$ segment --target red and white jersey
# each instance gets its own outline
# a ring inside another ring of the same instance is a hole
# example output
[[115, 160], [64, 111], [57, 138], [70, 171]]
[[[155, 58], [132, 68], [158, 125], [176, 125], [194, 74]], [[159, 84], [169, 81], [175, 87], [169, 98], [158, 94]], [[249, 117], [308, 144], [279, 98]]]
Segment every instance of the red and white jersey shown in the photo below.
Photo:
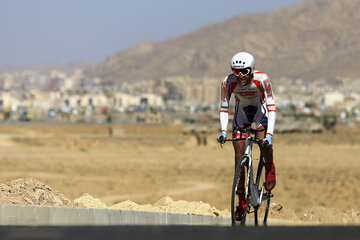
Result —
[[267, 134], [273, 135], [275, 125], [276, 113], [275, 102], [270, 80], [269, 76], [266, 73], [255, 71], [251, 83], [245, 86], [241, 86], [233, 74], [231, 74], [224, 78], [221, 87], [221, 99], [220, 122], [222, 131], [226, 131], [228, 123], [228, 114], [229, 102], [232, 94], [235, 94], [235, 111], [233, 123], [233, 127], [241, 126], [245, 123], [251, 124], [253, 121], [259, 125], [267, 125]]

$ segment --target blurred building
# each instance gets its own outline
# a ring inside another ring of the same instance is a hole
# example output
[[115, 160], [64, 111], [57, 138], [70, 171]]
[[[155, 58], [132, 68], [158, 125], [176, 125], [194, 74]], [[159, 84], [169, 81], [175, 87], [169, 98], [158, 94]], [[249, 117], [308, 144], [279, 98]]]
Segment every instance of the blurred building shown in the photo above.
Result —
[[336, 104], [344, 102], [345, 97], [343, 93], [339, 92], [335, 91], [337, 92], [329, 92], [324, 94], [324, 105], [327, 107], [332, 107]]
[[181, 100], [183, 104], [195, 106], [212, 106], [219, 102], [220, 92], [220, 85], [221, 81], [216, 78], [207, 78], [197, 79], [186, 77], [171, 77], [166, 79], [174, 84], [172, 86], [173, 90], [169, 92], [171, 97], [171, 93], [179, 95], [177, 99]]

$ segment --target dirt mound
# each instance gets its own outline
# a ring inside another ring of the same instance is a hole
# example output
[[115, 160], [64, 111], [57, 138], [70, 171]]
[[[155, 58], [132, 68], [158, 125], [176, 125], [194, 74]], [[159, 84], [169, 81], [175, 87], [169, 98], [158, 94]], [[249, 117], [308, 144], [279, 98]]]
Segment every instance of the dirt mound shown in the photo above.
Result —
[[[182, 201], [184, 200], [175, 201], [169, 197], [165, 196], [153, 204], [147, 204], [141, 205], [129, 200], [123, 201], [107, 208], [111, 209], [132, 210], [137, 211], [165, 212], [185, 214], [204, 215], [217, 216], [230, 217], [230, 213], [226, 210], [221, 211], [210, 205], [201, 201], [197, 202], [193, 201], [193, 202]], [[88, 194], [86, 194], [81, 197], [73, 201], [83, 204], [85, 207], [94, 208], [102, 208], [107, 206], [100, 200], [95, 198]]]
[[158, 209], [152, 205], [151, 204], [147, 204], [141, 205], [134, 202], [130, 200], [127, 200], [120, 203], [118, 203], [109, 207], [109, 209], [129, 210], [139, 211], [143, 211], [158, 212]]
[[[41, 206], [85, 207], [88, 208], [102, 208], [128, 210], [140, 211], [163, 212], [186, 214], [202, 215], [230, 217], [230, 212], [226, 209], [221, 211], [207, 203], [200, 201], [187, 202], [182, 200], [176, 201], [167, 196], [162, 198], [153, 204], [138, 204], [130, 200], [127, 200], [109, 207], [99, 199], [92, 197], [90, 194], [86, 193], [73, 201], [67, 198], [62, 194], [54, 190], [49, 186], [33, 178], [16, 179], [4, 184], [0, 184], [0, 204], [36, 205]], [[308, 209], [302, 213], [300, 215], [278, 203], [271, 203], [269, 211], [269, 219], [285, 221], [286, 223], [315, 225], [332, 224], [340, 225], [360, 224], [360, 215], [359, 211], [351, 210], [344, 212], [336, 209], [323, 207], [315, 207]]]
[[0, 203], [3, 204], [31, 205], [48, 206], [78, 207], [95, 208], [103, 208], [140, 211], [165, 212], [188, 214], [203, 215], [222, 216], [229, 217], [230, 213], [226, 210], [222, 211], [217, 209], [209, 204], [198, 201], [200, 202], [175, 201], [169, 197], [163, 197], [152, 205], [148, 204], [141, 205], [129, 200], [113, 205], [109, 207], [99, 199], [92, 197], [90, 194], [86, 193], [73, 201], [67, 198], [62, 194], [54, 190], [49, 186], [38, 180], [31, 178], [26, 178], [22, 179], [18, 179], [4, 184], [0, 184]]
[[80, 205], [82, 205], [86, 207], [87, 208], [107, 208], [106, 204], [104, 203], [99, 199], [92, 197], [90, 194], [86, 193], [81, 196], [81, 197], [74, 200], [74, 202]]
[[17, 179], [10, 182], [3, 184], [2, 182], [0, 185], [0, 203], [3, 204], [33, 205], [46, 206], [53, 206], [76, 207], [80, 207], [82, 206], [67, 198], [62, 194], [54, 190], [50, 187], [40, 181], [36, 180], [32, 178], [26, 178], [24, 179]]
[[203, 215], [221, 216], [226, 217], [230, 217], [230, 212], [226, 210], [221, 211], [217, 209], [209, 204], [201, 201], [197, 202], [195, 201], [189, 202], [181, 200], [177, 201], [172, 200], [170, 197], [167, 196], [162, 198], [153, 205], [158, 208], [160, 211], [176, 213]]

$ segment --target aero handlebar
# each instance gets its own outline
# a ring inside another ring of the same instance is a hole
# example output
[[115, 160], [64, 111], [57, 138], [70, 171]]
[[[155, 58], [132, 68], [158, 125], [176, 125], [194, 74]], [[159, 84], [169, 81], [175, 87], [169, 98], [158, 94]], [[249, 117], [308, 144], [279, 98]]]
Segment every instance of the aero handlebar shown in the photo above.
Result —
[[[258, 132], [262, 132], [266, 130], [264, 128], [260, 129], [254, 129], [250, 126], [249, 126], [245, 128], [236, 127], [233, 132], [239, 131], [241, 133], [245, 133], [249, 135], [250, 133], [253, 134], [257, 133]], [[229, 139], [225, 139], [224, 143], [228, 141], [236, 141], [245, 140], [248, 138], [241, 137], [239, 138]], [[263, 141], [264, 140], [260, 140], [253, 138], [252, 141], [258, 143], [262, 143]], [[268, 141], [264, 142], [265, 147], [266, 146], [268, 145]]]

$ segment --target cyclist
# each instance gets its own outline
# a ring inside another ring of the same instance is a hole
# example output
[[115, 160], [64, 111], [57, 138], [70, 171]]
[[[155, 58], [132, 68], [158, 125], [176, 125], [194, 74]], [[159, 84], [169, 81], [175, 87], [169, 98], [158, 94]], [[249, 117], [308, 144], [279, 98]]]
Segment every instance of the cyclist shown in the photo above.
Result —
[[[265, 187], [268, 192], [274, 188], [276, 183], [275, 172], [275, 167], [273, 160], [272, 138], [275, 126], [276, 112], [274, 97], [269, 76], [265, 73], [254, 70], [255, 64], [255, 59], [250, 53], [244, 52], [238, 52], [232, 58], [230, 64], [232, 74], [226, 76], [222, 82], [221, 89], [221, 103], [220, 116], [221, 134], [217, 139], [218, 142], [225, 143], [227, 135], [227, 128], [229, 116], [228, 111], [230, 98], [233, 93], [235, 96], [235, 111], [233, 121], [233, 138], [240, 138], [240, 131], [234, 131], [235, 128], [240, 128], [247, 124], [256, 123], [258, 129], [264, 128], [264, 132], [257, 132], [256, 138], [262, 141], [259, 145], [262, 156], [264, 156], [266, 173]], [[246, 204], [244, 188], [244, 178], [241, 178], [238, 186], [239, 192], [239, 204], [236, 214], [238, 219], [242, 216]], [[233, 144], [235, 155], [235, 167], [245, 152], [245, 141], [234, 141]], [[241, 137], [246, 137], [243, 133]]]

